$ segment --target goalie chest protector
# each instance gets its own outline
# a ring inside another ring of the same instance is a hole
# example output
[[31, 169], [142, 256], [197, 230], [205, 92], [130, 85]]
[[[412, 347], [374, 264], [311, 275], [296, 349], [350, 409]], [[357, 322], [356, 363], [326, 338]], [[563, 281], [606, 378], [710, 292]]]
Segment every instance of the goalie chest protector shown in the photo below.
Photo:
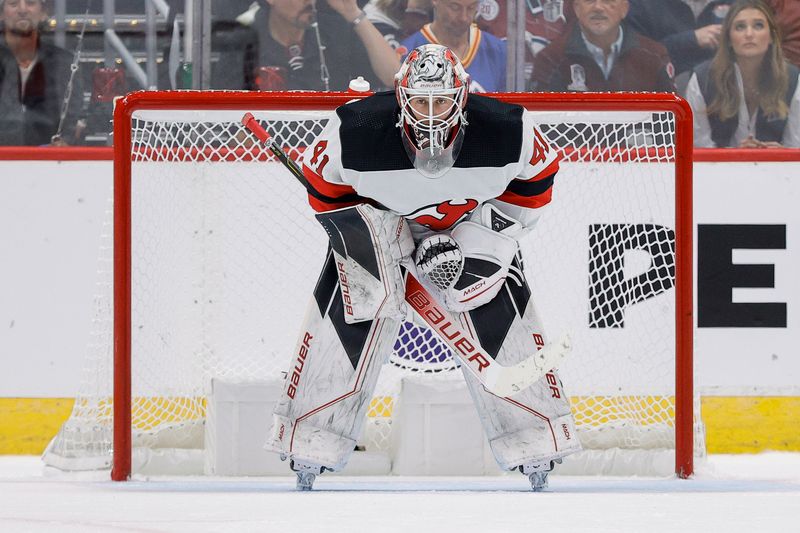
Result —
[[[444, 215], [442, 208], [461, 206], [452, 224], [462, 219], [473, 209], [485, 201], [500, 196], [514, 178], [529, 179], [524, 173], [526, 163], [523, 146], [528, 136], [533, 143], [533, 125], [523, 127], [523, 107], [472, 94], [467, 98], [466, 113], [467, 124], [462, 147], [453, 167], [440, 178], [430, 179], [415, 170], [405, 151], [398, 122], [399, 109], [393, 92], [385, 92], [339, 107], [337, 111], [339, 139], [330, 138], [328, 148], [335, 161], [336, 149], [340, 150], [340, 177], [324, 172], [324, 180], [348, 184], [361, 196], [374, 199], [396, 213], [414, 219], [429, 212], [434, 217]], [[337, 167], [329, 164], [330, 172]]]

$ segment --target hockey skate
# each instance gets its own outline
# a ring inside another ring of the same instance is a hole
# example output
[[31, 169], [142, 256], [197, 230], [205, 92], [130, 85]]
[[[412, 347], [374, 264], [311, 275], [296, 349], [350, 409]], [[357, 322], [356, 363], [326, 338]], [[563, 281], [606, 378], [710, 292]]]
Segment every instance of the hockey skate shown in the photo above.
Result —
[[556, 463], [561, 464], [562, 459], [558, 459], [537, 463], [533, 463], [519, 466], [518, 468], [520, 472], [527, 476], [531, 484], [531, 488], [533, 492], [540, 492], [545, 491], [548, 487], [548, 475], [554, 468]]
[[316, 477], [326, 471], [326, 467], [301, 461], [295, 461], [293, 458], [290, 462], [290, 467], [297, 475], [296, 489], [300, 491], [308, 491], [312, 490]]

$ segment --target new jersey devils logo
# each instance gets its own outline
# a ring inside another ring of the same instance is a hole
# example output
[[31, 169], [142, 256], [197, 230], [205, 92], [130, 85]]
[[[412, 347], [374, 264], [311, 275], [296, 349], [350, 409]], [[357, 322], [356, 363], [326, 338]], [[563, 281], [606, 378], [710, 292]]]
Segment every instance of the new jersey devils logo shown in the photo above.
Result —
[[436, 82], [441, 83], [446, 77], [445, 68], [448, 62], [441, 60], [443, 59], [433, 52], [429, 51], [425, 51], [412, 72], [412, 77], [415, 81], [422, 82]]
[[443, 78], [444, 72], [443, 64], [430, 55], [427, 55], [423, 57], [418, 66], [417, 74], [417, 78], [423, 81], [439, 81]]
[[461, 203], [448, 201], [437, 204], [428, 205], [406, 216], [408, 218], [435, 231], [442, 231], [450, 228], [467, 216], [470, 212], [478, 206], [478, 202], [473, 199], [469, 199]]

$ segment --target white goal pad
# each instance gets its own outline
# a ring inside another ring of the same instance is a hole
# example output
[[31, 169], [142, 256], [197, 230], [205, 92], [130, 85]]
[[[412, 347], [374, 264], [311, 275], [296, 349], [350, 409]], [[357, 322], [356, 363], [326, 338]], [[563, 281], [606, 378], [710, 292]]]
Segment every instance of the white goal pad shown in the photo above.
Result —
[[392, 438], [393, 473], [399, 475], [484, 475], [501, 473], [493, 455], [461, 372], [435, 378], [417, 375], [403, 378], [396, 408]]
[[205, 433], [204, 473], [208, 475], [237, 476], [284, 475], [290, 473], [287, 464], [276, 454], [264, 449], [272, 419], [272, 413], [284, 387], [283, 380], [244, 382], [228, 382], [214, 378], [211, 383]]
[[[212, 380], [209, 398], [205, 434], [204, 468], [199, 474], [222, 476], [253, 476], [294, 475], [287, 461], [282, 461], [279, 455], [264, 448], [271, 428], [273, 411], [283, 391], [284, 385], [282, 380], [243, 382], [228, 382], [221, 380]], [[388, 455], [384, 453], [356, 450], [346, 467], [341, 471], [341, 475], [384, 475], [390, 473], [391, 465]]]

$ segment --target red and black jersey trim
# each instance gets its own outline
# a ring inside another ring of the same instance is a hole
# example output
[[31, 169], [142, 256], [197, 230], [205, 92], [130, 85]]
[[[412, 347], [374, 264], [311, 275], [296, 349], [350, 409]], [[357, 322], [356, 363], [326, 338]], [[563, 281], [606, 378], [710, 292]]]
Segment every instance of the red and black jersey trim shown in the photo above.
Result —
[[316, 212], [323, 212], [346, 207], [362, 203], [372, 203], [371, 201], [361, 196], [351, 187], [347, 185], [337, 184], [333, 184], [326, 181], [318, 174], [307, 166], [303, 165], [303, 173], [309, 184], [308, 190], [309, 198], [309, 203]]
[[528, 180], [522, 180], [516, 179], [511, 181], [503, 194], [498, 197], [499, 200], [524, 207], [535, 208], [545, 205], [551, 201], [553, 183], [559, 167], [557, 159], [536, 176]]

